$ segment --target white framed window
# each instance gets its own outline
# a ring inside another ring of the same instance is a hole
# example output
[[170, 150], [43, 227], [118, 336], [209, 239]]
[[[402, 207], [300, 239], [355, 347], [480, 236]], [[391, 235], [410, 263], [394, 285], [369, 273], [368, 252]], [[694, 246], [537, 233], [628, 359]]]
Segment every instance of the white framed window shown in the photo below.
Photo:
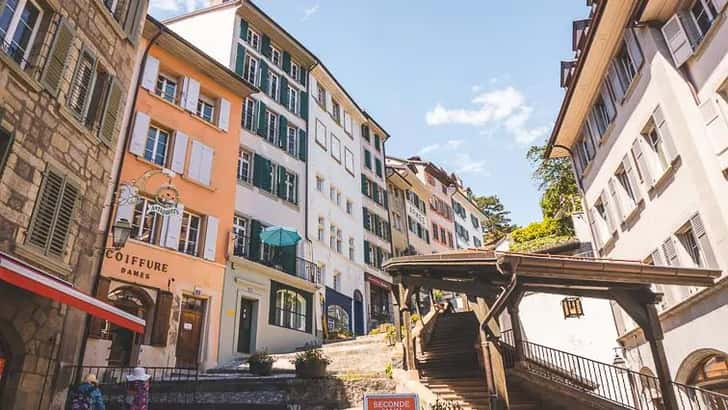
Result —
[[694, 23], [699, 32], [700, 38], [703, 38], [707, 33], [717, 16], [717, 11], [711, 0], [695, 0], [689, 10]]
[[268, 91], [270, 96], [276, 100], [278, 100], [279, 96], [279, 79], [278, 75], [271, 73], [269, 73], [269, 77]]
[[341, 206], [341, 202], [342, 196], [341, 192], [337, 190], [336, 197], [336, 202], [337, 206]]
[[326, 109], [326, 90], [319, 82], [317, 85], [317, 102], [325, 111]]
[[332, 99], [332, 116], [335, 121], [339, 124], [341, 124], [341, 109], [340, 105], [336, 100]]
[[79, 58], [70, 91], [69, 90], [68, 105], [72, 112], [79, 118], [85, 117], [93, 88], [94, 75], [96, 64], [96, 58], [87, 51], [83, 51]]
[[289, 202], [293, 203], [297, 203], [297, 178], [296, 174], [286, 171], [285, 175], [285, 179], [284, 183], [286, 192], [285, 193], [285, 198]]
[[288, 102], [288, 106], [287, 108], [292, 112], [296, 114], [298, 114], [298, 91], [295, 89], [289, 86], [288, 89], [289, 97]]
[[636, 200], [635, 187], [633, 187], [629, 176], [624, 168], [624, 166], [620, 166], [615, 175], [617, 181], [622, 190], [626, 195], [628, 200], [632, 202], [627, 205], [633, 206], [636, 204]]
[[246, 38], [248, 43], [251, 47], [257, 51], [260, 51], [260, 36], [256, 31], [249, 27], [247, 31], [247, 36]]
[[658, 175], [665, 171], [669, 167], [669, 162], [662, 137], [656, 126], [651, 123], [648, 130], [644, 136], [651, 153], [654, 160], [653, 162]]
[[287, 150], [290, 155], [297, 156], [298, 154], [298, 129], [292, 126], [288, 126], [287, 131]]
[[316, 177], [316, 190], [322, 193], [323, 194], [325, 181], [323, 177], [317, 176]]
[[331, 144], [330, 150], [331, 155], [337, 162], [341, 162], [341, 143], [338, 137], [336, 137], [332, 132], [330, 136]]
[[353, 212], [353, 203], [351, 200], [347, 200], [346, 203], [346, 210], [347, 214], [351, 215]]
[[336, 188], [332, 186], [331, 186], [329, 190], [329, 197], [330, 201], [334, 202], [336, 197]]
[[355, 257], [355, 239], [350, 237], [348, 241], [349, 248], [348, 249], [348, 256], [351, 261], [354, 261]]
[[232, 231], [234, 238], [234, 254], [240, 256], [245, 256], [247, 253], [247, 249], [246, 249], [248, 241], [247, 234], [248, 236], [248, 221], [245, 217], [238, 215], [234, 215], [233, 220], [233, 226]]
[[196, 256], [198, 253], [201, 217], [186, 211], [183, 212], [178, 250], [179, 251], [191, 255]]
[[0, 13], [0, 39], [3, 43], [3, 51], [11, 57], [16, 63], [20, 64], [22, 68], [25, 68], [28, 58], [42, 19], [43, 13], [41, 9], [34, 1], [26, 0], [6, 0]]
[[325, 221], [323, 217], [318, 217], [317, 233], [317, 237], [319, 241], [324, 241], [325, 229]]
[[336, 250], [339, 254], [343, 253], [343, 233], [341, 229], [337, 229], [336, 238]]
[[299, 74], [300, 76], [300, 68], [298, 64], [292, 61], [291, 63], [290, 74], [292, 78], [298, 81], [300, 81]]
[[355, 170], [354, 169], [354, 156], [352, 151], [347, 147], [345, 147], [344, 159], [345, 169], [352, 175], [354, 175]]
[[257, 59], [247, 54], [246, 53], [243, 74], [242, 78], [253, 84], [257, 84], [256, 80], [257, 76], [257, 71], [258, 63]]
[[341, 291], [341, 273], [339, 272], [335, 272], [333, 275], [333, 286], [334, 290], [339, 291]]
[[147, 136], [144, 153], [144, 158], [147, 160], [163, 167], [167, 165], [167, 158], [169, 149], [170, 133], [163, 129], [154, 126], [150, 126]]
[[704, 262], [701, 250], [697, 238], [694, 233], [692, 227], [688, 224], [677, 233], [677, 237], [688, 255], [693, 265], [697, 267], [703, 266]]
[[326, 127], [321, 121], [317, 119], [316, 122], [316, 127], [315, 140], [326, 152], [327, 148], [326, 133], [327, 132]]
[[197, 105], [197, 116], [208, 122], [213, 123], [215, 116], [215, 106], [214, 102], [207, 97], [200, 95]]
[[334, 225], [330, 225], [329, 240], [329, 245], [330, 249], [335, 250], [336, 248], [336, 235], [337, 229]]
[[276, 46], [271, 45], [271, 62], [277, 66], [281, 65], [282, 58], [281, 60], [281, 54], [280, 50], [275, 47]]
[[267, 140], [272, 143], [276, 145], [278, 138], [278, 115], [270, 111], [266, 111], [267, 121]]
[[255, 130], [256, 106], [257, 104], [255, 100], [251, 98], [246, 98], [243, 105], [243, 128], [247, 129], [252, 131]]
[[172, 103], [176, 103], [177, 93], [177, 81], [170, 76], [164, 74], [160, 74], [157, 79], [155, 94], [167, 101]]
[[252, 153], [244, 149], [240, 149], [239, 154], [238, 162], [237, 175], [238, 180], [244, 182], [248, 183], [252, 182], [251, 177]]
[[131, 238], [141, 241], [154, 244], [158, 243], [160, 230], [159, 229], [162, 222], [162, 216], [155, 212], [149, 212], [149, 207], [153, 202], [143, 197], [136, 203], [132, 220], [132, 225]]

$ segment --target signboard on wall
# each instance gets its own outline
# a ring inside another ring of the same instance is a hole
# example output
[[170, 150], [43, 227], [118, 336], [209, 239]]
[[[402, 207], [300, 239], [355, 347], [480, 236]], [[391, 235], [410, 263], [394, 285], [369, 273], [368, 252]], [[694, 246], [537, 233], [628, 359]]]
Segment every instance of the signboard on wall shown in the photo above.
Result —
[[365, 394], [363, 410], [419, 410], [419, 399], [417, 394], [405, 393], [400, 394]]

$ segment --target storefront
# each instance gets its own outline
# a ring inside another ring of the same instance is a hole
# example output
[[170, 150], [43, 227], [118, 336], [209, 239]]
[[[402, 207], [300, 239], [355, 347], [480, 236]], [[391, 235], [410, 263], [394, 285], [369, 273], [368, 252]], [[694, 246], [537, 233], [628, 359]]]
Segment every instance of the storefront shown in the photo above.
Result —
[[365, 273], [365, 278], [366, 286], [369, 295], [368, 300], [369, 320], [368, 328], [372, 329], [384, 323], [392, 323], [392, 307], [391, 294], [392, 284], [369, 273]]
[[351, 336], [353, 331], [352, 324], [352, 298], [345, 295], [327, 286], [326, 291], [326, 313], [329, 338], [338, 337], [347, 337]]

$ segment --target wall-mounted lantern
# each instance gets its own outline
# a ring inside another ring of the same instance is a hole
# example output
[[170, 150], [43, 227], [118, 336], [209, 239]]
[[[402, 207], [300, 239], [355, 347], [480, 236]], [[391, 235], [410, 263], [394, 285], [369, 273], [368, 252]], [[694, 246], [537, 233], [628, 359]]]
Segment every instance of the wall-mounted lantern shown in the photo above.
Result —
[[118, 250], [122, 249], [125, 245], [132, 231], [132, 227], [130, 223], [125, 219], [121, 219], [112, 224], [112, 235], [113, 249]]
[[572, 318], [576, 318], [580, 317], [584, 315], [582, 303], [581, 298], [577, 297], [565, 297], [561, 302], [563, 313], [565, 319]]

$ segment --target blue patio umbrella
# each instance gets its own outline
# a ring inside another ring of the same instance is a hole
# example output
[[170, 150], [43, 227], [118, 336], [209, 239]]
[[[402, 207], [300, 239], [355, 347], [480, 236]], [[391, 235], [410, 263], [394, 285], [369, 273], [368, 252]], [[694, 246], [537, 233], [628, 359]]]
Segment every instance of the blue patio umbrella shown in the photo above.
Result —
[[284, 247], [296, 245], [302, 238], [296, 230], [292, 228], [281, 226], [275, 226], [271, 227], [265, 228], [260, 232], [260, 240], [265, 244], [277, 247]]

